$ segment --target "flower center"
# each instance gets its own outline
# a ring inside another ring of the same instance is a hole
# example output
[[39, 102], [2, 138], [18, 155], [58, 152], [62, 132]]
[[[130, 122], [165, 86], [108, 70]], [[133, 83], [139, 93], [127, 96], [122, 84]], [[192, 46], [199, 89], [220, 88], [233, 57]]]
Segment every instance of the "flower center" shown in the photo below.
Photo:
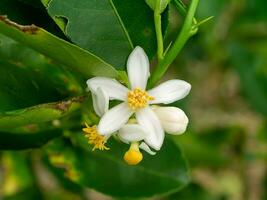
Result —
[[134, 90], [128, 92], [128, 106], [133, 110], [135, 110], [146, 107], [148, 103], [150, 100], [154, 100], [154, 97], [150, 96], [147, 92], [139, 88], [135, 88]]
[[83, 128], [84, 133], [86, 138], [88, 138], [88, 143], [92, 145], [94, 145], [94, 146], [92, 150], [94, 151], [95, 149], [104, 150], [109, 150], [109, 148], [105, 146], [106, 140], [106, 138], [104, 136], [100, 135], [98, 131], [97, 132], [97, 127], [95, 125], [91, 127], [90, 127], [86, 124], [85, 123], [86, 127], [87, 128]]

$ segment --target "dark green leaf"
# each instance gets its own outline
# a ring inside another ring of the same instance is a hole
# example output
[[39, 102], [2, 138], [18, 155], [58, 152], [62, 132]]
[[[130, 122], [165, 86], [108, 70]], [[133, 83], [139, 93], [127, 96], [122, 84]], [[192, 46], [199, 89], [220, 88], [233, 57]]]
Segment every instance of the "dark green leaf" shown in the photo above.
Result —
[[76, 97], [78, 98], [73, 98], [69, 100], [54, 103], [50, 103], [44, 104], [39, 105], [23, 109], [6, 112], [0, 113], [0, 130], [4, 130], [29, 124], [45, 122], [60, 118], [69, 114], [79, 108], [84, 98], [85, 97]]
[[111, 66], [92, 54], [55, 36], [51, 34], [40, 28], [33, 25], [29, 26], [22, 26], [15, 23], [9, 20], [4, 16], [0, 16], [0, 33], [1, 33], [9, 37], [30, 47], [56, 61], [63, 65], [79, 72], [86, 78], [93, 76], [102, 76], [117, 77], [118, 75], [117, 71]]
[[62, 134], [62, 130], [61, 130], [55, 129], [57, 130], [50, 130], [33, 133], [13, 133], [0, 131], [0, 150], [22, 150], [27, 149], [38, 148], [42, 146], [48, 142], [48, 141], [61, 135]]
[[63, 1], [57, 0], [50, 0], [52, 1], [43, 0], [44, 5], [46, 5], [48, 12], [55, 21], [68, 37], [75, 43], [81, 47], [95, 54], [114, 66], [118, 69], [124, 69], [127, 58], [134, 46], [138, 45], [143, 47], [150, 57], [153, 56], [156, 51], [156, 39], [153, 20], [153, 12], [146, 4], [144, 0], [123, 0], [125, 1], [117, 0], [87, 1], [78, 2], [74, 0], [67, 0]]
[[81, 89], [80, 87], [70, 74], [63, 73], [63, 70], [49, 62], [45, 57], [8, 39], [0, 35], [0, 75], [1, 73], [0, 82], [0, 112], [18, 109], [52, 101], [57, 101], [67, 96], [67, 92], [71, 91], [81, 93]]
[[[61, 168], [65, 175], [73, 181], [112, 196], [121, 197], [146, 197], [165, 194], [178, 191], [188, 183], [189, 179], [186, 164], [183, 156], [178, 146], [175, 145], [171, 140], [167, 139], [161, 150], [154, 156], [148, 155], [144, 152], [144, 160], [137, 166], [128, 166], [123, 160], [123, 154], [127, 151], [128, 145], [124, 145], [112, 140], [109, 141], [108, 146], [112, 148], [108, 151], [101, 152], [97, 151], [91, 151], [83, 135], [76, 135], [79, 139], [75, 140], [74, 146], [70, 146], [68, 141], [64, 142], [60, 140], [53, 141], [50, 145], [47, 146], [47, 151], [51, 164], [56, 167]], [[83, 148], [78, 147], [83, 145]]]
[[36, 76], [32, 73], [28, 73], [29, 71], [20, 66], [19, 63], [11, 63], [0, 60], [0, 98], [0, 113], [4, 111], [13, 110], [22, 108], [42, 103], [59, 100], [62, 96], [52, 87], [48, 87], [51, 86], [45, 79], [41, 79], [41, 77]]
[[55, 23], [50, 17], [47, 13], [41, 2], [38, 0], [1, 0], [0, 3], [0, 15], [5, 15], [9, 16], [10, 19], [24, 25], [33, 24], [37, 26], [41, 27], [52, 33], [64, 38], [66, 38], [62, 32]]

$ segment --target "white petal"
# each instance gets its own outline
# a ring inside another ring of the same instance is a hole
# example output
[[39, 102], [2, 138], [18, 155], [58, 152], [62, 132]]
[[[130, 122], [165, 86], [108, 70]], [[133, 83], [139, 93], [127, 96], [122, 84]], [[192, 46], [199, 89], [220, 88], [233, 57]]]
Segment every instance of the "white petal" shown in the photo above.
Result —
[[118, 137], [124, 142], [128, 143], [129, 142], [135, 142], [143, 140], [146, 136], [146, 132], [144, 128], [141, 126], [137, 124], [127, 124], [123, 126], [119, 131]]
[[145, 128], [147, 132], [147, 137], [144, 139], [147, 144], [156, 150], [159, 150], [161, 147], [163, 143], [164, 137], [164, 132], [159, 120], [155, 113], [154, 113], [150, 107], [146, 107], [146, 108], [138, 110], [136, 113], [136, 117], [139, 124], [145, 127]]
[[167, 133], [172, 134], [178, 135], [184, 133], [187, 127], [189, 121], [186, 115], [181, 109], [174, 107], [156, 107], [152, 109], [154, 110], [160, 121], [163, 128]]
[[98, 127], [98, 130], [101, 135], [105, 135], [113, 133], [120, 129], [128, 120], [133, 113], [129, 108], [127, 104], [126, 103], [122, 103], [114, 107], [104, 114], [104, 115], [100, 120]]
[[87, 79], [87, 84], [88, 88], [93, 92], [91, 93], [96, 93], [98, 87], [102, 88], [105, 91], [110, 99], [115, 99], [125, 101], [129, 90], [124, 86], [114, 79], [103, 77], [95, 77], [88, 80]]
[[105, 91], [101, 88], [98, 88], [96, 92], [97, 93], [92, 93], [93, 105], [94, 109], [96, 113], [99, 117], [103, 116], [108, 110], [109, 104], [109, 98]]
[[155, 155], [157, 153], [153, 151], [152, 151], [146, 143], [142, 142], [139, 146], [139, 148], [140, 148], [145, 151], [151, 155]]
[[156, 104], [160, 103], [167, 104], [172, 103], [183, 98], [190, 92], [191, 86], [190, 84], [182, 80], [169, 80], [152, 89], [148, 91], [149, 95], [153, 96], [155, 99], [149, 102], [151, 104]]
[[149, 61], [147, 56], [143, 49], [141, 47], [137, 46], [132, 52], [129, 56], [127, 63], [127, 71], [130, 84], [132, 89], [134, 89], [138, 87], [144, 90], [145, 90], [147, 82], [147, 80], [149, 76]]

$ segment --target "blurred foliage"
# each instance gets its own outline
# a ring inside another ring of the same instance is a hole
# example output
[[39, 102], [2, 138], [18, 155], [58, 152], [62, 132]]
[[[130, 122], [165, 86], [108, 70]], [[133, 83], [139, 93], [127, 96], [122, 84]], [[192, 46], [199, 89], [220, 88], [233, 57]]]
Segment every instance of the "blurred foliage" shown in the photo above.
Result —
[[[9, 19], [23, 25], [34, 24], [39, 27], [36, 33], [13, 24], [8, 24], [0, 19], [0, 149], [25, 151], [0, 151], [0, 198], [6, 200], [59, 199], [112, 199], [88, 188], [113, 196], [113, 199], [131, 199], [137, 197], [157, 196], [150, 199], [177, 200], [262, 200], [267, 199], [267, 31], [266, 0], [216, 1], [212, 0], [200, 1], [197, 18], [200, 21], [209, 16], [215, 16], [212, 20], [200, 26], [198, 34], [191, 39], [173, 64], [166, 77], [178, 77], [192, 83], [192, 93], [185, 101], [174, 103], [188, 112], [190, 120], [188, 132], [180, 137], [169, 137], [156, 157], [146, 156], [141, 166], [133, 167], [126, 166], [121, 159], [126, 146], [114, 140], [110, 143], [112, 147], [110, 152], [92, 152], [80, 132], [83, 120], [90, 122], [96, 120], [85, 88], [85, 79], [95, 75], [113, 76], [125, 81], [123, 72], [119, 72], [114, 69], [124, 69], [126, 58], [134, 45], [142, 45], [152, 59], [156, 51], [152, 11], [142, 0], [132, 1], [114, 1], [112, 6], [106, 2], [85, 1], [78, 7], [81, 17], [75, 14], [72, 0], [64, 1], [52, 0], [48, 6], [48, 1], [18, 0], [0, 0], [0, 15], [8, 15]], [[164, 15], [164, 29], [167, 29], [166, 41], [172, 41], [182, 23], [183, 15], [179, 15], [171, 3]], [[118, 13], [125, 25], [123, 28], [115, 18]], [[107, 12], [103, 15], [96, 10], [100, 5]], [[190, 184], [185, 156], [188, 161], [191, 179]], [[102, 36], [106, 32], [110, 32], [109, 39]], [[123, 35], [126, 28], [128, 36]], [[78, 97], [81, 101], [72, 101]], [[114, 14], [114, 6], [118, 12]], [[130, 4], [132, 9], [127, 9]]]

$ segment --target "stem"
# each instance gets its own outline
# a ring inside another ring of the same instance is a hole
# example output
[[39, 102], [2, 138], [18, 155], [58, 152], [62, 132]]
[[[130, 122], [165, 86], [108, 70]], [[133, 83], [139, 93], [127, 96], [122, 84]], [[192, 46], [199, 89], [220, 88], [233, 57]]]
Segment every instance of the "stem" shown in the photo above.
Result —
[[[186, 16], [187, 12], [186, 7], [182, 1], [180, 0], [175, 0], [173, 1], [176, 8], [180, 14], [184, 17]], [[193, 19], [193, 23], [196, 24], [197, 24], [197, 21], [195, 17]]]
[[163, 42], [162, 31], [161, 22], [160, 5], [160, 0], [157, 0], [156, 6], [154, 12], [154, 21], [156, 33], [157, 43], [157, 53], [158, 59], [159, 61], [163, 59]]
[[181, 50], [187, 41], [192, 35], [192, 26], [194, 17], [199, 0], [191, 0], [191, 2], [182, 28], [179, 34], [171, 48], [166, 54], [163, 60], [160, 60], [157, 67], [153, 72], [149, 81], [149, 87], [151, 87], [155, 85], [160, 79], [164, 74], [177, 55]]

